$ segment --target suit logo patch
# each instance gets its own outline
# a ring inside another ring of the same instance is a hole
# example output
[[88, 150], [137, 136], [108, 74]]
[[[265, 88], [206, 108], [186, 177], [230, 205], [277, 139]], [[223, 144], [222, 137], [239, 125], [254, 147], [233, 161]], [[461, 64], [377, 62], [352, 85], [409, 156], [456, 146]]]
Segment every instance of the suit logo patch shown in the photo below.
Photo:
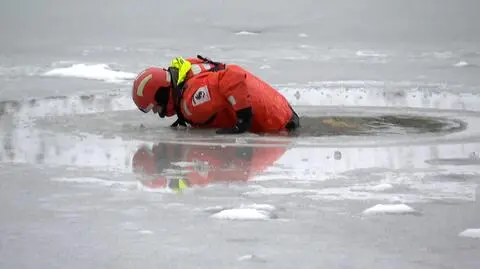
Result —
[[206, 86], [205, 86], [198, 89], [197, 90], [194, 95], [192, 101], [193, 106], [196, 106], [202, 104], [211, 100], [208, 89]]

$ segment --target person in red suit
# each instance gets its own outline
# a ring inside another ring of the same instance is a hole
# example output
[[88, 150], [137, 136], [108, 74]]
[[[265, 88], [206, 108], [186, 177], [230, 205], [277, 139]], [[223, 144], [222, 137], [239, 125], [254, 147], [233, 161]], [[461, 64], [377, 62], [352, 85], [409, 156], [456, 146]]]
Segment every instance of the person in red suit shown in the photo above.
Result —
[[180, 125], [196, 128], [216, 128], [218, 134], [235, 134], [247, 132], [262, 133], [292, 132], [300, 126], [300, 119], [284, 96], [267, 83], [238, 65], [219, 63], [198, 55], [197, 58], [184, 59], [180, 57], [173, 59], [169, 68], [150, 67], [139, 73], [133, 83], [132, 94], [133, 101], [140, 110], [145, 113], [152, 111], [162, 118], [177, 115], [178, 119], [172, 124], [173, 128]]

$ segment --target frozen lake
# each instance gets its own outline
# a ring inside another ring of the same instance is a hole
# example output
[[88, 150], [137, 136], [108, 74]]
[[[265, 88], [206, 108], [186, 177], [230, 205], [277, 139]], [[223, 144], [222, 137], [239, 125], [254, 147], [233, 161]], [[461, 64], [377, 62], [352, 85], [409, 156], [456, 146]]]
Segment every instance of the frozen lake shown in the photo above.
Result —
[[[480, 26], [476, 13], [480, 5], [474, 1], [381, 2], [372, 0], [331, 2], [323, 1], [266, 1], [260, 5], [255, 1], [176, 4], [172, 2], [88, 1], [69, 3], [53, 0], [32, 3], [10, 0], [0, 4], [0, 202], [0, 268], [406, 268], [480, 268], [480, 171]], [[303, 130], [295, 137], [245, 135], [221, 136], [205, 130], [174, 130], [167, 127], [174, 119], [164, 120], [137, 111], [130, 99], [131, 81], [144, 66], [168, 64], [171, 57], [198, 55], [243, 65], [278, 88], [289, 99], [302, 118]]]

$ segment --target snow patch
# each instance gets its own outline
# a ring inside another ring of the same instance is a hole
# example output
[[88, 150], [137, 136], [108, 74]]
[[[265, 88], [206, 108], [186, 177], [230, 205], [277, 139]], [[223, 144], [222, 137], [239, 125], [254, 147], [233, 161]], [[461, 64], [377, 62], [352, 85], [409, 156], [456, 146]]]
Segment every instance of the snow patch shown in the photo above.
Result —
[[367, 215], [376, 214], [409, 214], [416, 213], [416, 210], [409, 206], [404, 204], [378, 204], [376, 205], [365, 210], [365, 211], [362, 212]]
[[466, 67], [478, 67], [477, 65], [469, 63], [469, 62], [464, 61], [460, 61], [453, 65], [455, 67], [461, 68]]
[[386, 54], [373, 51], [369, 50], [359, 50], [356, 52], [356, 56], [363, 57], [387, 57], [387, 55]]
[[148, 235], [153, 234], [153, 231], [149, 230], [142, 230], [138, 231], [138, 233], [144, 235]]
[[75, 64], [68, 67], [60, 68], [56, 68], [51, 70], [44, 73], [44, 76], [61, 77], [71, 77], [82, 78], [86, 79], [99, 80], [111, 83], [118, 83], [125, 82], [125, 80], [131, 80], [135, 78], [136, 74], [127, 72], [119, 71], [112, 70], [107, 64]]
[[236, 32], [235, 35], [240, 36], [251, 36], [258, 35], [258, 33], [247, 31], [238, 31], [240, 32]]
[[350, 189], [353, 191], [368, 191], [377, 192], [381, 192], [393, 189], [393, 185], [388, 183], [384, 183], [375, 185], [369, 186], [355, 186]]
[[467, 229], [460, 233], [459, 236], [462, 237], [479, 238], [480, 238], [480, 228], [476, 229]]
[[461, 62], [457, 62], [457, 63], [453, 65], [456, 67], [464, 67], [469, 66], [469, 63], [465, 61], [459, 61]]

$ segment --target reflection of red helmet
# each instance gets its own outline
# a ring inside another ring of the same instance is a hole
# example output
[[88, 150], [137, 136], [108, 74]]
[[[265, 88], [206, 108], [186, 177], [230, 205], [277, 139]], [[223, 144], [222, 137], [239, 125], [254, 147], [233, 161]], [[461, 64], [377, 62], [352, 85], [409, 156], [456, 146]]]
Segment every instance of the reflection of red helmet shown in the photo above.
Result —
[[141, 148], [137, 150], [137, 151], [132, 158], [132, 165], [134, 172], [142, 172], [148, 174], [153, 174], [157, 173], [155, 159], [154, 154], [151, 149], [146, 146], [145, 146]]
[[[160, 116], [171, 116], [175, 114], [173, 107], [172, 97], [170, 93], [172, 88], [171, 83], [171, 76], [169, 72], [162, 68], [154, 67], [150, 67], [141, 72], [136, 78], [133, 84], [132, 93], [132, 98], [137, 107], [143, 112], [146, 113], [153, 109], [155, 113], [159, 112]], [[160, 110], [157, 106], [161, 106]]]
[[134, 154], [132, 158], [132, 164], [133, 172], [136, 172], [148, 174], [160, 174], [166, 169], [170, 168], [173, 162], [177, 162], [183, 160], [184, 152], [189, 149], [183, 145], [170, 144], [166, 143], [160, 143], [152, 147], [145, 145], [140, 146]]

